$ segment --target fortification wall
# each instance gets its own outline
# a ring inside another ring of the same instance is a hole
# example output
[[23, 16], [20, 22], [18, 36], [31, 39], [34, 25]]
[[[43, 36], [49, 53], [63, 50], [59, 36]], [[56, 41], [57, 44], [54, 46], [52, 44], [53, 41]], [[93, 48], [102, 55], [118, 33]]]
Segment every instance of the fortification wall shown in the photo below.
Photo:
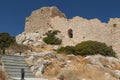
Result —
[[43, 33], [48, 30], [48, 28], [52, 27], [51, 26], [50, 22], [50, 18], [57, 16], [64, 17], [65, 17], [65, 15], [59, 11], [56, 7], [43, 7], [43, 8], [33, 11], [30, 16], [26, 18], [25, 27], [25, 31], [26, 33], [33, 32], [38, 32]]
[[[113, 49], [118, 53], [120, 53], [120, 48], [119, 50], [120, 46], [120, 18], [110, 18], [108, 25], [111, 27], [111, 34], [112, 38], [111, 41]], [[118, 54], [119, 55], [120, 57], [120, 54]]]
[[[42, 35], [46, 32], [51, 29], [56, 30], [57, 30], [61, 31], [61, 35], [58, 36], [62, 39], [62, 44], [63, 46], [70, 45], [75, 45], [83, 41], [91, 40], [95, 41], [104, 42], [108, 45], [111, 45], [116, 52], [119, 53], [120, 53], [120, 48], [119, 50], [120, 44], [120, 18], [111, 18], [107, 25], [107, 23], [102, 23], [100, 20], [96, 19], [92, 19], [90, 20], [76, 16], [77, 17], [73, 17], [73, 19], [67, 19], [64, 14], [55, 7], [44, 7], [40, 9], [32, 12], [32, 14], [28, 17], [26, 19], [25, 26], [25, 30], [24, 34], [22, 34], [16, 37], [17, 42], [29, 44], [27, 43], [31, 43], [39, 41], [38, 42], [42, 39]], [[33, 33], [37, 34], [36, 37], [36, 39], [32, 40], [29, 38], [27, 38], [27, 41], [23, 39], [26, 39], [27, 35], [29, 35], [29, 33]], [[38, 35], [40, 36], [37, 36]], [[21, 40], [23, 41], [20, 41]]]
[[[63, 43], [64, 46], [69, 45], [76, 45], [76, 44], [81, 42], [83, 41], [92, 40], [102, 42], [108, 43], [106, 44], [111, 45], [111, 38], [110, 40], [111, 36], [111, 27], [104, 23], [102, 23], [97, 19], [88, 20], [80, 17], [75, 17], [72, 19], [68, 20], [64, 18], [54, 17], [56, 18], [51, 18], [51, 25], [54, 26], [54, 29], [59, 30], [61, 31]], [[69, 36], [68, 31], [71, 29], [73, 33], [73, 37], [71, 39]]]

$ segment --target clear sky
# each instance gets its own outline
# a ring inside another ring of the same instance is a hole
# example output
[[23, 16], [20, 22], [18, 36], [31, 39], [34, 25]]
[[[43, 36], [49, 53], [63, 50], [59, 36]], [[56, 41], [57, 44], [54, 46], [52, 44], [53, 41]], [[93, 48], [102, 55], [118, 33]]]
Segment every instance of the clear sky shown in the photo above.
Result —
[[0, 33], [3, 32], [7, 32], [11, 34], [13, 36], [15, 36], [23, 32], [24, 30], [25, 18], [30, 15], [32, 11], [40, 8], [46, 6], [57, 6], [62, 12], [66, 14], [67, 18], [71, 18], [75, 16], [78, 16], [83, 17], [89, 19], [97, 18], [101, 20], [102, 22], [106, 22], [110, 19], [108, 18], [113, 18], [120, 17], [120, 0], [0, 0]]

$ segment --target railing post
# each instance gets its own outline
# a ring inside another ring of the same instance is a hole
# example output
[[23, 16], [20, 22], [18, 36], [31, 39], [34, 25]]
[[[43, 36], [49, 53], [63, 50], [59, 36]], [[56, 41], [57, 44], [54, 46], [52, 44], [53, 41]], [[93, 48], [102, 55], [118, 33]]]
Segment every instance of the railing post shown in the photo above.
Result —
[[5, 47], [3, 47], [2, 52], [4, 56], [5, 53]]
[[25, 80], [24, 78], [25, 76], [25, 72], [23, 67], [21, 70], [21, 80]]

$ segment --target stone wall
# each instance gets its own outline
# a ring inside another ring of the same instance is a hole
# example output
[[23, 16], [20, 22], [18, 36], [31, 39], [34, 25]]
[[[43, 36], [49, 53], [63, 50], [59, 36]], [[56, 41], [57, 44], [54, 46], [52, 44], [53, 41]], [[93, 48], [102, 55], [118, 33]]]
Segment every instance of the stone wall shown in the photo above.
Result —
[[[111, 28], [111, 37], [112, 35], [111, 43], [114, 50], [118, 53], [120, 53], [120, 48], [119, 50], [120, 46], [120, 18], [110, 18], [110, 20], [108, 24]], [[119, 55], [120, 57], [120, 54], [118, 54]]]
[[30, 31], [30, 33], [33, 32], [39, 32], [43, 33], [49, 29], [47, 28], [51, 28], [50, 19], [51, 18], [56, 16], [65, 17], [65, 15], [59, 11], [56, 7], [43, 7], [43, 8], [36, 10], [32, 12], [31, 16], [30, 16], [26, 18], [25, 27], [25, 32], [29, 33]]
[[[54, 17], [55, 18], [51, 18], [51, 25], [54, 26], [54, 29], [59, 30], [60, 30], [62, 35], [63, 45], [74, 45], [83, 41], [92, 40], [102, 42], [108, 43], [106, 44], [111, 45], [110, 41], [111, 39], [110, 40], [111, 34], [111, 29], [107, 24], [103, 23], [102, 23], [97, 19], [88, 20], [80, 17], [75, 17], [72, 19], [68, 20], [64, 18]], [[70, 28], [71, 29], [72, 29], [73, 34], [73, 38], [69, 38], [68, 32]]]
[[[55, 7], [44, 7], [42, 8], [32, 12], [32, 14], [28, 17], [26, 19], [25, 26], [25, 30], [24, 34], [22, 34], [16, 37], [17, 42], [22, 43], [26, 41], [26, 40], [19, 41], [22, 40], [20, 39], [26, 39], [27, 35], [31, 33], [37, 33], [38, 37], [36, 35], [36, 39], [32, 40], [27, 38], [28, 41], [26, 42], [32, 41], [35, 42], [40, 40], [41, 41], [44, 36], [43, 36], [45, 32], [52, 29], [53, 30], [57, 30], [61, 31], [61, 34], [59, 36], [62, 40], [62, 44], [63, 46], [70, 45], [75, 45], [83, 41], [91, 40], [95, 41], [104, 42], [108, 45], [111, 45], [116, 52], [119, 53], [120, 53], [120, 48], [119, 50], [120, 42], [120, 18], [111, 18], [109, 22], [107, 23], [103, 23], [99, 20], [97, 19], [93, 19], [89, 20], [78, 16], [74, 17], [71, 19], [67, 19], [64, 14]], [[33, 42], [29, 42], [31, 43]], [[23, 37], [24, 35], [24, 38]]]

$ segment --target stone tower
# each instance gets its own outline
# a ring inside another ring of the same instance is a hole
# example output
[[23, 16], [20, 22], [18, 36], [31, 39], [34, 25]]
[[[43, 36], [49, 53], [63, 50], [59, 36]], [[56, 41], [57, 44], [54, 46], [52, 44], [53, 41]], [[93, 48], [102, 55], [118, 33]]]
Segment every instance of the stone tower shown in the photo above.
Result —
[[30, 16], [26, 18], [25, 27], [25, 31], [26, 33], [33, 32], [38, 32], [43, 33], [49, 29], [47, 28], [52, 28], [52, 27], [50, 23], [50, 18], [52, 18], [56, 16], [63, 17], [65, 17], [65, 15], [58, 10], [55, 6], [51, 7], [44, 7], [40, 9], [36, 10], [32, 12], [31, 16]]

